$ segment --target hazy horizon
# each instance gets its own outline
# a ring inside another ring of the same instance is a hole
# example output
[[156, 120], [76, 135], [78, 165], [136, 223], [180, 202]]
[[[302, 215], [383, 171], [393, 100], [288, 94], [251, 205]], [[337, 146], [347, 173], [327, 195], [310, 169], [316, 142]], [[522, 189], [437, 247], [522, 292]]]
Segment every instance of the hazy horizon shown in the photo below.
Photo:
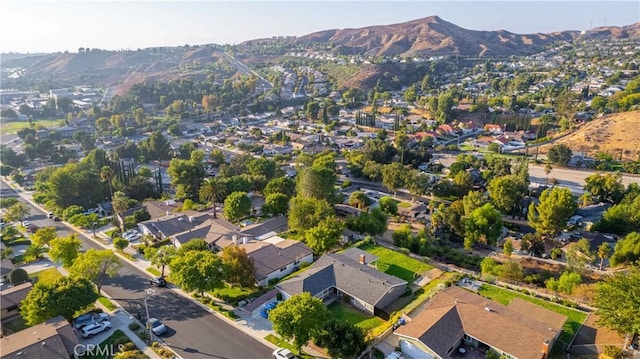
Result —
[[438, 16], [444, 20], [469, 30], [505, 30], [519, 34], [551, 32], [569, 30], [582, 30], [602, 26], [626, 26], [640, 21], [640, 1], [634, 1], [478, 1], [471, 2], [455, 1], [268, 1], [96, 1], [25, 1], [8, 0], [0, 2], [0, 8], [5, 15], [1, 25], [0, 52], [8, 53], [74, 52], [83, 47], [113, 50], [204, 44], [234, 44], [253, 39], [277, 36], [300, 36], [329, 29], [358, 28], [370, 26], [396, 24], [430, 16]]

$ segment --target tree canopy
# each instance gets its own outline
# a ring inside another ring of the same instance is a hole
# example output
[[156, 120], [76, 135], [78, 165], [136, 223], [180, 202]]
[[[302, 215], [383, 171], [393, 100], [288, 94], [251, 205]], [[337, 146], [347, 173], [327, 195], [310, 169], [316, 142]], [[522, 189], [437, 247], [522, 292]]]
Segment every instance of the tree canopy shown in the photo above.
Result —
[[614, 252], [610, 260], [611, 266], [614, 267], [624, 264], [629, 264], [636, 263], [640, 258], [640, 232], [632, 232], [623, 238], [617, 241], [615, 247]]
[[52, 259], [56, 261], [60, 261], [64, 267], [71, 267], [74, 261], [77, 257], [81, 246], [81, 241], [73, 235], [66, 237], [56, 238], [52, 240], [49, 244], [50, 248], [49, 255]]
[[325, 218], [335, 215], [334, 209], [331, 206], [326, 200], [312, 197], [304, 197], [299, 195], [291, 199], [290, 204], [288, 222], [288, 226], [291, 231], [300, 232], [307, 230], [318, 225]]
[[222, 261], [225, 266], [226, 272], [225, 277], [227, 282], [234, 285], [239, 285], [242, 287], [251, 287], [255, 286], [255, 267], [252, 259], [249, 258], [244, 248], [234, 245], [232, 245], [224, 249], [222, 253]]
[[569, 188], [554, 187], [543, 191], [540, 197], [540, 203], [537, 205], [531, 203], [528, 210], [528, 219], [532, 227], [539, 233], [552, 235], [558, 232], [567, 226], [567, 222], [577, 209], [577, 205]]
[[559, 165], [566, 166], [570, 161], [573, 154], [572, 150], [567, 146], [563, 144], [559, 144], [551, 147], [548, 152], [547, 156], [551, 162]]
[[86, 278], [96, 285], [98, 292], [100, 291], [104, 281], [108, 277], [114, 278], [122, 266], [119, 258], [110, 250], [102, 250], [90, 249], [79, 255], [73, 262], [73, 264], [70, 269], [71, 274]]
[[201, 293], [223, 287], [224, 285], [223, 279], [226, 272], [225, 266], [221, 257], [209, 251], [191, 250], [183, 253], [172, 260], [170, 265], [171, 271], [171, 278], [174, 283], [178, 285], [184, 290], [189, 292], [193, 291], [197, 291]]
[[627, 272], [616, 272], [611, 276], [607, 276], [604, 281], [597, 284], [595, 300], [596, 314], [599, 314], [599, 318], [597, 323], [617, 332], [622, 335], [640, 332], [640, 316], [637, 315], [640, 307], [640, 278], [640, 268], [634, 266]]
[[22, 316], [29, 325], [36, 325], [58, 315], [64, 316], [67, 320], [71, 321], [75, 313], [86, 308], [91, 305], [97, 300], [99, 296], [93, 284], [87, 279], [75, 276], [69, 277], [62, 277], [52, 283], [36, 283], [22, 303], [20, 310]]
[[251, 212], [251, 201], [245, 192], [233, 192], [225, 199], [224, 204], [224, 212], [225, 218], [231, 221], [235, 221], [241, 218], [248, 216]]
[[464, 243], [465, 249], [470, 250], [477, 241], [491, 245], [495, 245], [502, 232], [503, 223], [501, 213], [494, 208], [493, 205], [487, 203], [481, 207], [474, 209], [464, 221], [465, 233], [465, 239]]
[[307, 230], [304, 235], [305, 243], [316, 253], [320, 254], [332, 249], [338, 244], [341, 235], [344, 229], [342, 222], [334, 217], [328, 217], [321, 221], [318, 225]]
[[293, 343], [298, 352], [312, 338], [316, 337], [320, 332], [328, 316], [328, 311], [323, 302], [319, 298], [313, 297], [308, 291], [295, 295], [282, 302], [275, 308], [269, 312], [269, 319], [273, 324], [273, 328], [277, 334], [284, 338], [289, 340], [293, 339]]

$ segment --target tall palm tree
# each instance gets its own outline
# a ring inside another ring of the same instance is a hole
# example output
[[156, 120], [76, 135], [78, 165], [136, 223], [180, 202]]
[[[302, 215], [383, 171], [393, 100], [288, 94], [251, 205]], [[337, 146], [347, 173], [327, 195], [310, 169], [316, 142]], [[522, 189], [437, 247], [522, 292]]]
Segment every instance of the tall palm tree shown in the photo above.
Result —
[[[112, 205], [114, 213], [114, 222], [119, 220], [117, 215], [124, 212], [128, 209], [128, 198], [122, 191], [118, 191], [113, 194], [112, 201]], [[124, 223], [120, 223], [120, 228], [123, 233], [124, 231]]]
[[610, 257], [611, 255], [612, 250], [610, 246], [607, 242], [603, 242], [598, 248], [598, 249], [597, 253], [601, 260], [600, 261], [599, 270], [602, 270], [604, 261], [605, 259]]
[[201, 200], [206, 201], [212, 202], [213, 208], [213, 219], [217, 218], [216, 211], [216, 202], [221, 200], [224, 195], [226, 191], [226, 187], [224, 183], [220, 180], [214, 177], [209, 177], [204, 179], [200, 187], [199, 195]]
[[175, 247], [171, 246], [163, 246], [156, 251], [153, 255], [151, 259], [151, 263], [157, 266], [161, 266], [161, 277], [164, 277], [165, 266], [170, 264], [171, 260], [175, 257], [176, 253]]
[[100, 171], [100, 177], [103, 182], [107, 182], [109, 186], [110, 192], [110, 197], [113, 198], [113, 194], [112, 181], [115, 176], [115, 172], [111, 167], [107, 166], [103, 166]]

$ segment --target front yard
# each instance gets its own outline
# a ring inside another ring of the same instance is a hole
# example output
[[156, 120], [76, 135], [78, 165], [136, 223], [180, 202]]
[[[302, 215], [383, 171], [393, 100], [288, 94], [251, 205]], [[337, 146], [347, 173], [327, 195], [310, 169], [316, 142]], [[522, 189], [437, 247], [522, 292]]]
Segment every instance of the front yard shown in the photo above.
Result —
[[49, 268], [44, 270], [36, 272], [29, 274], [29, 278], [37, 278], [37, 283], [52, 283], [64, 276], [55, 268]]
[[384, 320], [375, 316], [367, 316], [362, 312], [337, 301], [330, 304], [328, 308], [333, 317], [341, 321], [347, 322], [355, 325], [362, 329], [366, 333], [372, 329], [384, 323]]
[[373, 254], [379, 257], [377, 264], [378, 270], [405, 280], [410, 283], [414, 281], [421, 274], [433, 268], [432, 266], [426, 263], [410, 257], [402, 253], [398, 252], [373, 244], [367, 244], [360, 247], [363, 250]]

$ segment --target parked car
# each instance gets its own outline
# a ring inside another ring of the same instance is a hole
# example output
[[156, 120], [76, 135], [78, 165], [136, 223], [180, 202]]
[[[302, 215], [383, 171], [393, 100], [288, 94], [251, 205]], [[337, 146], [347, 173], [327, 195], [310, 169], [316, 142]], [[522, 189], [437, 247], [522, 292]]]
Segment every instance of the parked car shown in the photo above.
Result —
[[95, 322], [94, 313], [87, 313], [79, 316], [73, 320], [73, 328], [77, 330], [82, 328], [87, 325]]
[[273, 358], [276, 359], [297, 359], [298, 357], [293, 354], [289, 349], [281, 348], [277, 348], [273, 353]]
[[84, 338], [88, 338], [105, 331], [111, 329], [112, 325], [109, 321], [105, 321], [101, 322], [94, 322], [89, 324], [85, 326], [81, 329], [81, 336]]
[[62, 220], [57, 216], [54, 216], [52, 219], [57, 222]]
[[166, 286], [167, 283], [164, 277], [160, 276], [160, 277], [151, 278], [150, 283], [151, 284], [158, 287], [162, 287]]
[[156, 318], [150, 318], [148, 322], [151, 327], [151, 329], [154, 334], [159, 336], [165, 333], [166, 333], [167, 329], [165, 325], [159, 320]]
[[109, 321], [110, 317], [108, 313], [107, 313], [101, 312], [103, 313], [98, 313], [94, 315], [94, 319], [96, 322], [100, 322]]
[[22, 224], [25, 229], [27, 229], [31, 227], [31, 223], [28, 221], [23, 221], [23, 223]]
[[55, 216], [54, 215], [52, 212], [49, 212], [47, 215], [48, 218], [51, 219]]

